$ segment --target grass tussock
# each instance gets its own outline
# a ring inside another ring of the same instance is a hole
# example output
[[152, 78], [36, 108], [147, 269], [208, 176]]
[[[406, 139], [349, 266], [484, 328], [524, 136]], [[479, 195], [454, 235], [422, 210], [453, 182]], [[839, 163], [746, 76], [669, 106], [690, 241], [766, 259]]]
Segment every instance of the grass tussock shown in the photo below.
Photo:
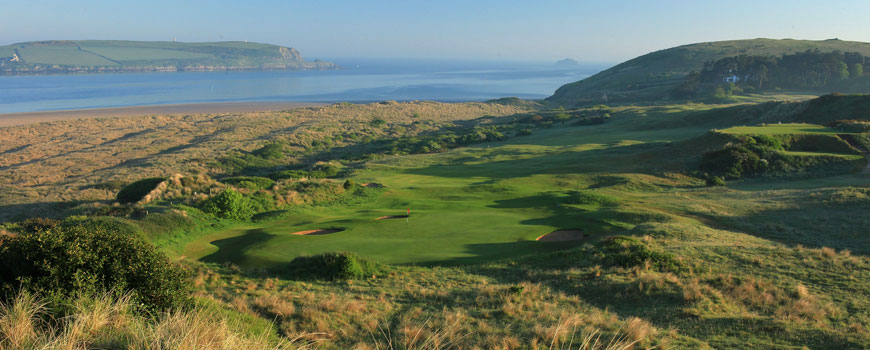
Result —
[[153, 319], [134, 313], [129, 297], [113, 298], [108, 296], [80, 297], [71, 302], [71, 312], [63, 317], [54, 318], [39, 298], [31, 294], [21, 293], [11, 302], [0, 306], [0, 348], [11, 350], [66, 350], [116, 348], [141, 349], [212, 349], [219, 350], [242, 349], [301, 349], [307, 346], [276, 338], [269, 334], [251, 335], [239, 333], [240, 327], [210, 311], [200, 308], [187, 311], [175, 311], [161, 314]]

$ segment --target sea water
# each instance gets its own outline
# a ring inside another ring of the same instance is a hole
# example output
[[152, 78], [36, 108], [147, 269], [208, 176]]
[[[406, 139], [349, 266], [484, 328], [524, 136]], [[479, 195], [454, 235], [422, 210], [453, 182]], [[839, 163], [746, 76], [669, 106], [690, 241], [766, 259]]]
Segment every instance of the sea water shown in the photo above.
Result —
[[193, 103], [271, 101], [326, 102], [356, 102], [426, 100], [451, 102], [484, 100], [503, 97], [538, 99], [548, 97], [561, 85], [582, 79], [601, 70], [604, 66], [596, 64], [561, 67], [545, 62], [507, 62], [355, 59], [335, 59], [342, 69], [326, 71], [243, 71], [122, 73], [0, 76], [0, 113], [11, 113], [41, 111]]

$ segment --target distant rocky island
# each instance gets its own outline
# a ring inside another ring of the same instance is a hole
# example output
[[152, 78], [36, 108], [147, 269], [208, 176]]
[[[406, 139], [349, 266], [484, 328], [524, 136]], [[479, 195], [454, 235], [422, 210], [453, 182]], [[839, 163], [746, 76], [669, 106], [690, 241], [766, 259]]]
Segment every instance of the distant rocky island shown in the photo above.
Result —
[[43, 41], [19, 43], [0, 47], [0, 75], [43, 73], [111, 72], [178, 71], [266, 70], [328, 70], [339, 68], [336, 64], [319, 60], [305, 61], [297, 49], [281, 46], [243, 41], [186, 43], [173, 41], [105, 41], [97, 40], [65, 41]]
[[560, 60], [555, 63], [556, 66], [563, 67], [573, 67], [581, 65], [578, 61], [571, 58], [565, 58], [561, 60]]

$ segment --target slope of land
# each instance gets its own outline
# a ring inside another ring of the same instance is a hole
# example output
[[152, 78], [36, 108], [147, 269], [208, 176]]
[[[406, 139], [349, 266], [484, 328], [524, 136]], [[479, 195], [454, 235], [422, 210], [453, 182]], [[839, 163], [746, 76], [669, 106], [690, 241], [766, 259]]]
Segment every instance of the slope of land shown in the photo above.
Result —
[[76, 41], [51, 41], [27, 42], [0, 47], [0, 74], [95, 72], [164, 71], [202, 71], [225, 70], [278, 69], [335, 69], [336, 65], [328, 62], [314, 61], [305, 61], [296, 49], [274, 45], [248, 42], [213, 42], [193, 43], [169, 42], [119, 41], [85, 40]]
[[686, 45], [654, 52], [624, 62], [583, 80], [562, 86], [547, 100], [562, 105], [571, 105], [616, 102], [656, 101], [669, 97], [670, 91], [682, 84], [686, 75], [693, 71], [700, 71], [706, 64], [723, 58], [742, 55], [753, 56], [778, 56], [814, 50], [821, 52], [856, 52], [870, 57], [870, 43], [842, 41], [834, 39], [821, 41], [799, 40], [752, 39], [701, 43]]
[[[859, 113], [870, 97], [832, 95], [804, 102], [772, 102], [732, 105], [686, 104], [545, 110], [533, 105], [409, 103], [346, 104], [267, 113], [89, 119], [0, 128], [0, 158], [4, 229], [17, 232], [31, 225], [20, 220], [30, 216], [79, 214], [67, 220], [101, 220], [143, 235], [192, 273], [196, 297], [225, 309], [228, 318], [257, 320], [248, 332], [260, 335], [264, 323], [272, 326], [269, 338], [314, 340], [324, 349], [370, 348], [454, 348], [553, 349], [597, 333], [628, 348], [745, 349], [857, 349], [870, 347], [870, 238], [867, 234], [870, 191], [859, 146], [870, 142], [867, 115]], [[236, 193], [248, 202], [248, 218], [221, 218], [206, 205], [218, 193]], [[120, 204], [113, 200], [120, 187], [152, 175], [165, 179], [138, 204]], [[718, 183], [700, 169], [710, 154], [733, 149], [744, 152], [721, 163], [745, 170]], [[305, 262], [338, 250], [358, 255], [345, 261], [353, 276], [322, 279], [329, 269]], [[583, 241], [540, 242], [537, 237], [558, 230], [583, 230]], [[311, 229], [332, 234], [297, 235]], [[432, 338], [441, 346], [423, 346]]]

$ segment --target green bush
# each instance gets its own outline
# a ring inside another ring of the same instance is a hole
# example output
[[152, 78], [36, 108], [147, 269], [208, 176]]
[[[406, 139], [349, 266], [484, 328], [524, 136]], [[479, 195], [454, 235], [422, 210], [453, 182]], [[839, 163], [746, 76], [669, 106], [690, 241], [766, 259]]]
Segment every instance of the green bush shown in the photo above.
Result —
[[275, 180], [288, 179], [313, 178], [330, 178], [338, 176], [341, 173], [342, 167], [332, 163], [323, 163], [321, 164], [317, 164], [311, 167], [307, 170], [285, 170], [270, 174], [269, 177]]
[[726, 184], [725, 179], [720, 176], [711, 176], [713, 177], [709, 177], [706, 181], [707, 186], [725, 186]]
[[624, 236], [615, 236], [606, 239], [602, 245], [602, 252], [605, 260], [612, 264], [627, 268], [642, 265], [648, 262], [656, 269], [668, 271], [679, 271], [681, 267], [679, 261], [671, 254], [653, 250], [648, 245], [636, 238]]
[[61, 301], [75, 293], [129, 293], [140, 307], [149, 310], [157, 310], [183, 306], [189, 299], [189, 284], [183, 272], [171, 264], [167, 257], [136, 234], [130, 234], [129, 229], [111, 220], [93, 220], [87, 219], [82, 221], [68, 220], [53, 228], [42, 232], [28, 233], [6, 240], [0, 248], [0, 281], [1, 297], [15, 295], [20, 289], [43, 295], [52, 300]]
[[757, 135], [752, 137], [756, 143], [756, 144], [775, 149], [781, 150], [783, 147], [782, 141], [778, 138], [768, 135]]
[[312, 256], [298, 257], [290, 262], [289, 274], [297, 278], [308, 278], [334, 280], [347, 280], [367, 278], [382, 273], [385, 269], [382, 265], [366, 260], [352, 253], [344, 252], [329, 252]]
[[275, 159], [284, 157], [286, 148], [283, 143], [272, 142], [268, 143], [262, 147], [251, 152], [253, 154], [261, 158], [266, 159]]
[[220, 218], [236, 220], [247, 220], [255, 213], [251, 201], [240, 193], [232, 189], [226, 189], [219, 194], [204, 201], [201, 205], [202, 210], [213, 215]]
[[353, 180], [349, 179], [348, 179], [344, 182], [343, 187], [344, 189], [349, 190], [353, 188], [357, 185]]
[[702, 171], [729, 179], [734, 179], [754, 174], [764, 169], [766, 164], [756, 153], [745, 147], [741, 146], [733, 146], [721, 150], [705, 153], [702, 157], [701, 163], [699, 167]]
[[238, 188], [243, 188], [253, 190], [268, 189], [275, 185], [275, 181], [271, 179], [263, 177], [249, 176], [239, 176], [235, 177], [231, 177], [221, 180], [221, 182], [232, 185]]
[[132, 183], [122, 188], [117, 194], [116, 199], [119, 203], [124, 204], [134, 203], [139, 201], [150, 192], [156, 188], [160, 183], [166, 180], [165, 178], [147, 178]]
[[27, 219], [19, 223], [18, 227], [19, 226], [22, 232], [28, 233], [39, 232], [45, 231], [54, 227], [61, 223], [56, 219], [36, 217], [37, 218], [33, 218]]

